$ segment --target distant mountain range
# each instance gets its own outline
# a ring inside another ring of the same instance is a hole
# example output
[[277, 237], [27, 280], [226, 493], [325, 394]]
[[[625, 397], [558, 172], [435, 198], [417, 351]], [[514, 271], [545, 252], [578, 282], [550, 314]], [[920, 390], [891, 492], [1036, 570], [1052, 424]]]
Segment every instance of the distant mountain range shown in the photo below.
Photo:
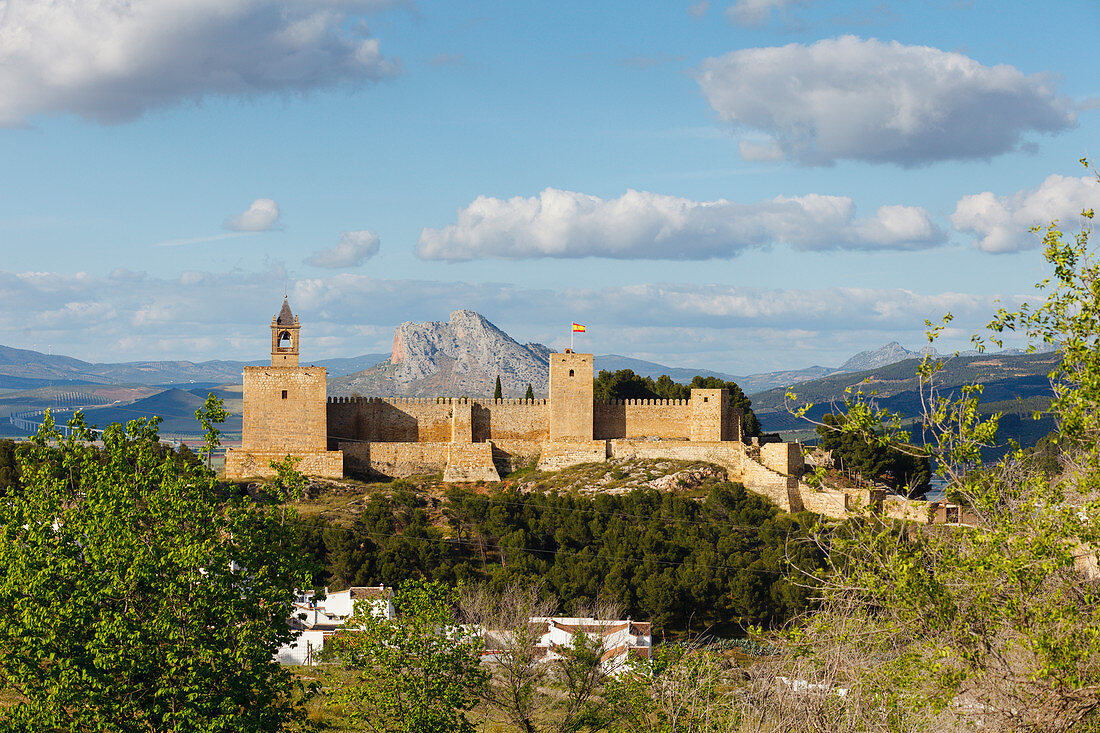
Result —
[[[216, 360], [200, 362], [180, 361], [156, 361], [113, 363], [92, 363], [66, 356], [42, 354], [36, 351], [0, 346], [0, 389], [26, 390], [41, 387], [86, 384], [118, 384], [163, 385], [201, 383], [207, 384], [240, 383], [243, 366], [266, 364], [268, 360], [247, 362]], [[387, 354], [367, 354], [355, 357], [320, 360], [315, 365], [328, 367], [330, 375], [339, 376], [362, 370], [386, 358]]]
[[[1053, 394], [1048, 376], [1060, 359], [1056, 352], [1026, 354], [1015, 350], [988, 354], [964, 354], [944, 358], [945, 368], [936, 376], [936, 386], [941, 396], [959, 395], [959, 388], [965, 384], [980, 383], [984, 385], [979, 410], [982, 414], [1003, 413], [999, 439], [1003, 441], [1010, 437], [1027, 447], [1054, 428], [1050, 417], [1034, 422], [1032, 414], [1047, 407]], [[900, 413], [906, 418], [920, 418], [922, 409], [917, 372], [919, 359], [912, 358], [861, 371], [832, 374], [793, 386], [797, 399], [791, 407], [814, 403], [805, 417], [819, 422], [823, 415], [844, 409], [845, 390], [849, 387], [875, 393], [874, 398], [880, 408]], [[753, 409], [766, 432], [812, 432], [814, 424], [791, 414], [786, 405], [786, 388], [779, 388], [752, 395]]]
[[[529, 383], [538, 396], [546, 395], [549, 348], [537, 343], [521, 344], [475, 311], [461, 310], [452, 313], [448, 322], [404, 323], [396, 329], [391, 354], [376, 353], [306, 362], [329, 369], [329, 394], [436, 396], [443, 395], [491, 396], [497, 374], [501, 377], [506, 397], [522, 397]], [[109, 385], [207, 386], [240, 382], [243, 366], [268, 364], [266, 359], [251, 361], [153, 361], [95, 364], [70, 357], [0, 346], [0, 389], [18, 390], [86, 384]], [[656, 378], [664, 374], [684, 383], [696, 375], [715, 376], [735, 382], [755, 400], [766, 392], [839, 375], [865, 372], [921, 356], [893, 341], [877, 349], [860, 352], [835, 368], [820, 366], [739, 376], [703, 368], [677, 367], [615, 354], [595, 356], [595, 371], [629, 369], [641, 375]], [[1002, 357], [1021, 353], [1006, 349], [997, 356]]]

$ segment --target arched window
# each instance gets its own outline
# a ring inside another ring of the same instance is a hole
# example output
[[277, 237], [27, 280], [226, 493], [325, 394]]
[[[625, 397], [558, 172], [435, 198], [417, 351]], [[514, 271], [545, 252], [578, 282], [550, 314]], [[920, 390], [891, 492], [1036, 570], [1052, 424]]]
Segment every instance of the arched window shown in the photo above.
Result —
[[573, 369], [570, 369], [569, 372], [569, 377], [574, 377], [575, 375], [575, 373]]
[[278, 348], [288, 348], [292, 347], [292, 341], [291, 336], [289, 331], [283, 331], [279, 334], [278, 341]]

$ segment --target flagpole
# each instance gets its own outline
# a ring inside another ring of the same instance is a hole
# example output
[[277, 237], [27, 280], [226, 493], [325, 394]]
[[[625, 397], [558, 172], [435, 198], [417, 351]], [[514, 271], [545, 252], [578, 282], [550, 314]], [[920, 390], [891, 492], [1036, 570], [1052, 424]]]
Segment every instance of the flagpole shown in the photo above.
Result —
[[571, 332], [570, 345], [570, 349], [571, 353], [573, 351], [574, 341], [574, 332], [573, 327], [571, 322], [571, 329], [570, 334]]

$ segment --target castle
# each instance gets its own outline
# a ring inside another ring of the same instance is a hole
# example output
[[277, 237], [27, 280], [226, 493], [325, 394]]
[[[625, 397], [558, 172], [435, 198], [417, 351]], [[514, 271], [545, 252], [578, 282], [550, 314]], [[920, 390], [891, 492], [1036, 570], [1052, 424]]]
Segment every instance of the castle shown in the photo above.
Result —
[[300, 459], [299, 470], [308, 475], [333, 479], [351, 475], [394, 478], [441, 472], [447, 482], [500, 481], [500, 471], [534, 463], [543, 471], [614, 458], [672, 459], [710, 462], [725, 467], [731, 479], [768, 496], [783, 508], [802, 508], [802, 456], [799, 444], [746, 442], [742, 433], [742, 413], [732, 406], [726, 389], [692, 389], [689, 400], [595, 400], [593, 396], [593, 355], [566, 351], [549, 355], [549, 399], [522, 400], [326, 397], [326, 369], [299, 366], [299, 321], [286, 300], [271, 322], [271, 366], [244, 367], [244, 407], [242, 447], [226, 452], [226, 477], [233, 480], [271, 475], [270, 462], [290, 455]]

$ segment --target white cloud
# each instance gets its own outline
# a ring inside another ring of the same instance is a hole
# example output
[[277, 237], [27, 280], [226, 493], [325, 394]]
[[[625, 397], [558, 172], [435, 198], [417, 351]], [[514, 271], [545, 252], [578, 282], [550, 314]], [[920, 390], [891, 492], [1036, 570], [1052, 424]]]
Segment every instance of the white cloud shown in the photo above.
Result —
[[380, 238], [376, 232], [369, 230], [346, 231], [341, 234], [338, 244], [333, 247], [317, 252], [307, 259], [306, 263], [317, 267], [334, 269], [354, 267], [361, 265], [364, 261], [378, 253], [380, 246]]
[[694, 18], [700, 18], [705, 16], [709, 8], [709, 0], [698, 0], [698, 2], [693, 3], [689, 6], [687, 11], [690, 16]]
[[950, 220], [956, 230], [974, 235], [978, 249], [993, 253], [1003, 253], [1035, 248], [1041, 244], [1041, 237], [1029, 232], [1032, 226], [1044, 226], [1056, 218], [1066, 226], [1072, 226], [1083, 209], [1100, 209], [1100, 187], [1095, 178], [1087, 176], [1079, 178], [1049, 175], [1037, 189], [1023, 190], [1007, 196], [998, 196], [989, 191], [960, 198]]
[[730, 21], [740, 25], [753, 26], [761, 25], [767, 22], [770, 18], [773, 10], [781, 10], [787, 6], [807, 4], [807, 0], [738, 0], [726, 10], [726, 16]]
[[[256, 272], [186, 272], [173, 279], [130, 272], [107, 275], [0, 272], [0, 310], [21, 327], [9, 329], [2, 343], [25, 348], [48, 343], [59, 353], [96, 361], [232, 358], [262, 360], [269, 347], [268, 326], [282, 299], [284, 283], [289, 282], [290, 303], [303, 322], [303, 357], [307, 360], [388, 351], [394, 327], [404, 321], [445, 320], [452, 310], [468, 307], [482, 313], [519, 340], [543, 340], [561, 348], [569, 342], [561, 326], [571, 318], [590, 326], [584, 344], [598, 353], [639, 354], [666, 363], [685, 363], [685, 358], [712, 369], [762, 370], [765, 365], [805, 366], [813, 362], [838, 364], [856, 351], [894, 340], [915, 346], [923, 332], [923, 320], [952, 311], [960, 328], [976, 327], [987, 320], [997, 296], [962, 293], [921, 293], [898, 289], [849, 288], [773, 290], [735, 286], [674, 283], [555, 290], [525, 288], [506, 284], [419, 280], [390, 280], [345, 272], [316, 278], [293, 278], [281, 269]], [[791, 352], [793, 338], [805, 352]], [[1000, 295], [1007, 305], [1017, 300], [1012, 295]]]
[[739, 153], [742, 159], [746, 161], [766, 161], [768, 162], [782, 160], [785, 156], [783, 151], [773, 139], [763, 143], [758, 143], [747, 140], [741, 140], [739, 143]]
[[0, 126], [24, 126], [34, 115], [70, 113], [106, 124], [134, 119], [149, 109], [214, 95], [249, 96], [270, 93], [290, 93], [367, 83], [395, 73], [398, 64], [383, 57], [378, 40], [369, 36], [364, 25], [352, 15], [391, 3], [366, 0], [58, 0], [6, 0], [0, 4]]
[[[267, 198], [258, 198], [243, 212], [227, 219], [224, 223], [224, 227], [239, 232], [260, 232], [270, 230], [278, 221], [280, 214], [279, 208], [274, 200]], [[202, 241], [202, 237], [191, 240], [183, 240], [182, 243], [191, 243], [195, 241]], [[178, 239], [172, 243], [179, 243]]]
[[769, 135], [789, 158], [808, 165], [827, 165], [841, 159], [896, 163], [907, 167], [948, 159], [985, 159], [1020, 148], [1029, 133], [1057, 133], [1076, 124], [1072, 101], [1057, 92], [1054, 80], [1047, 74], [1026, 75], [1010, 65], [985, 66], [964, 55], [925, 46], [910, 46], [846, 36], [805, 45], [747, 49], [703, 61], [696, 77], [707, 100], [721, 118], [739, 128]]
[[742, 204], [723, 200], [701, 202], [683, 198], [630, 190], [617, 199], [606, 200], [586, 194], [547, 188], [536, 197], [516, 197], [506, 200], [482, 196], [458, 213], [457, 222], [440, 229], [425, 228], [419, 237], [418, 254], [423, 259], [464, 260], [486, 257], [517, 259], [535, 257], [575, 258], [592, 256], [625, 259], [691, 260], [734, 257], [747, 249], [784, 243], [801, 250], [856, 249], [919, 249], [941, 244], [945, 236], [922, 207], [884, 206], [872, 218], [856, 219], [854, 202], [848, 197], [812, 194], [798, 197], [779, 197], [757, 204]]

